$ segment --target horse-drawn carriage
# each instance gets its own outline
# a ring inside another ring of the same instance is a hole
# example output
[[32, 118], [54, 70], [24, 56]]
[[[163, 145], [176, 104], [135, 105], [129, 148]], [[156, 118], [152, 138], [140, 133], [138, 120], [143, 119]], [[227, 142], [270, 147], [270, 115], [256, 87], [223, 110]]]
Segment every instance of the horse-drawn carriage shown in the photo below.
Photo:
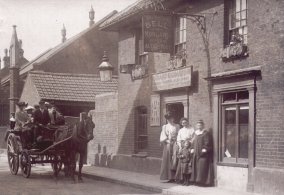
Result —
[[[8, 130], [7, 143], [7, 153], [10, 172], [15, 176], [18, 172], [20, 166], [22, 174], [26, 178], [30, 177], [32, 164], [52, 163], [51, 164], [55, 176], [56, 178], [64, 163], [64, 167], [70, 167], [75, 173], [76, 163], [75, 156], [76, 152], [80, 152], [79, 176], [81, 176], [81, 171], [83, 164], [82, 160], [84, 151], [78, 151], [78, 149], [87, 147], [80, 147], [83, 145], [85, 146], [93, 137], [93, 131], [94, 125], [90, 119], [89, 119], [72, 126], [68, 125], [54, 126], [38, 126], [34, 124], [29, 124], [20, 130]], [[36, 143], [32, 143], [31, 135], [35, 128], [40, 128], [40, 139]]]

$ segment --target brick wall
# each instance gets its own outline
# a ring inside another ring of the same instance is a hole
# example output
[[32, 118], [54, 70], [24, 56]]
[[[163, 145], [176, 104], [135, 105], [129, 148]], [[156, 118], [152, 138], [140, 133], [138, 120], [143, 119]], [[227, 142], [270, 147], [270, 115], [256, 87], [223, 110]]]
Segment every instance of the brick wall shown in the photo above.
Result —
[[[284, 63], [283, 59], [284, 49], [284, 2], [275, 0], [269, 1], [248, 1], [248, 38], [249, 56], [245, 59], [224, 63], [220, 58], [220, 50], [223, 46], [224, 6], [223, 1], [215, 0], [209, 3], [206, 1], [207, 6], [204, 6], [205, 1], [195, 1], [192, 6], [194, 7], [192, 13], [197, 14], [204, 12], [209, 13], [218, 12], [213, 21], [212, 29], [210, 29], [211, 16], [207, 20], [207, 30], [211, 32], [209, 40], [210, 61], [209, 63], [212, 73], [216, 73], [226, 71], [256, 66], [261, 66], [261, 78], [257, 81], [256, 104], [257, 115], [256, 116], [256, 166], [274, 168], [283, 168], [284, 164], [284, 124], [283, 120], [284, 114], [284, 76]], [[208, 109], [208, 93], [206, 83], [202, 78], [207, 77], [208, 66], [205, 49], [201, 35], [195, 24], [188, 20], [189, 26], [188, 36], [189, 38], [187, 47], [189, 63], [193, 65], [193, 70], [198, 70], [199, 75], [198, 94], [193, 93], [190, 99], [190, 105], [195, 106], [191, 111], [198, 110], [192, 114], [193, 119], [195, 114], [204, 116]]]
[[118, 133], [117, 122], [118, 124], [118, 105], [117, 107], [118, 100], [117, 93], [107, 93], [105, 94], [97, 95], [95, 99], [96, 104], [96, 108], [89, 113], [93, 116], [93, 121], [95, 124], [95, 128], [93, 133], [94, 135], [94, 139], [88, 143], [88, 159], [91, 164], [95, 164], [95, 154], [102, 154], [113, 155], [117, 153], [118, 141], [117, 137]]
[[[283, 122], [284, 112], [284, 93], [284, 63], [283, 57], [284, 49], [284, 2], [275, 0], [269, 1], [248, 1], [248, 37], [249, 57], [231, 62], [223, 62], [220, 57], [220, 51], [224, 45], [224, 1], [220, 0], [207, 1], [204, 0], [200, 1], [192, 1], [190, 5], [194, 8], [188, 11], [193, 14], [211, 13], [217, 12], [212, 22], [212, 14], [206, 15], [207, 28], [207, 32], [210, 32], [208, 54], [202, 36], [195, 23], [188, 19], [187, 44], [187, 65], [193, 65], [193, 84], [189, 91], [189, 118], [193, 123], [197, 120], [201, 118], [205, 121], [207, 128], [212, 128], [212, 113], [210, 108], [211, 104], [210, 88], [207, 81], [203, 79], [211, 75], [210, 74], [256, 66], [261, 66], [261, 77], [257, 81], [256, 104], [257, 113], [256, 118], [256, 166], [274, 168], [283, 168], [284, 158], [284, 126]], [[129, 74], [119, 74], [119, 109], [124, 115], [119, 115], [119, 151], [122, 153], [131, 154], [134, 149], [134, 108], [139, 105], [145, 104], [149, 109], [151, 89], [151, 82], [150, 77], [136, 81], [131, 81]], [[135, 41], [133, 34], [128, 34], [120, 31], [119, 54], [119, 64], [135, 63], [134, 55]], [[160, 128], [149, 128], [149, 153], [154, 156], [160, 156], [161, 152], [157, 142], [160, 130]], [[150, 62], [150, 73], [162, 71], [165, 65], [164, 61], [167, 57], [156, 54], [150, 54], [149, 58]]]

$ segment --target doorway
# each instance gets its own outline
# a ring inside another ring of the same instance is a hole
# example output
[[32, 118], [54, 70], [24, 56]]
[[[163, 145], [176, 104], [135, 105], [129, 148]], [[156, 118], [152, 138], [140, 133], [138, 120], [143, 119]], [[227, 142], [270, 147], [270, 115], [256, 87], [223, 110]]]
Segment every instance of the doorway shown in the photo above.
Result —
[[179, 123], [182, 117], [183, 119], [184, 115], [184, 107], [183, 103], [179, 102], [177, 103], [172, 103], [166, 104], [166, 111], [169, 111], [173, 113], [175, 117], [174, 116], [174, 121], [176, 124], [180, 124]]

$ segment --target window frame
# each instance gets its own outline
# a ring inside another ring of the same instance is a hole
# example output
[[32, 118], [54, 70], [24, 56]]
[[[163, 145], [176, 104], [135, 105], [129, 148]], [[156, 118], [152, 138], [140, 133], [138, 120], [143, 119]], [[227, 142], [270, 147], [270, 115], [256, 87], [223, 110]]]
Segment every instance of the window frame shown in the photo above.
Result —
[[[149, 119], [148, 114], [149, 114], [148, 110], [146, 106], [137, 106], [135, 109], [135, 141], [134, 139], [135, 147], [135, 153], [144, 152], [146, 152], [148, 149], [148, 131]], [[144, 134], [140, 134], [141, 123], [140, 118], [141, 114], [144, 118], [146, 123], [144, 124], [145, 130]], [[146, 142], [145, 144], [141, 149], [140, 147], [140, 142]], [[140, 141], [140, 138], [146, 138], [146, 140]], [[146, 135], [145, 133], [146, 131]]]
[[[175, 19], [174, 36], [174, 55], [176, 55], [181, 53], [186, 52], [187, 42], [187, 18], [185, 17], [176, 17]], [[182, 41], [180, 41], [181, 39], [182, 36]], [[182, 19], [182, 23], [181, 25], [181, 21]]]
[[140, 65], [144, 65], [147, 66], [148, 64], [148, 52], [144, 52], [143, 41], [142, 33], [142, 29], [140, 28], [138, 28], [135, 33], [135, 60], [136, 64]]
[[[232, 41], [232, 36], [233, 34], [237, 34], [241, 35], [242, 39], [242, 43], [246, 45], [248, 44], [247, 35], [248, 37], [248, 0], [239, 0], [240, 4], [239, 3], [240, 9], [239, 11], [236, 10], [237, 4], [237, 0], [228, 0], [226, 1], [225, 2], [225, 13], [224, 11], [225, 19], [225, 45], [229, 45]], [[233, 28], [232, 26], [232, 21], [233, 15], [235, 19], [234, 26]], [[243, 7], [243, 1], [245, 1], [246, 5], [244, 9]], [[242, 29], [243, 34], [239, 34], [239, 30]], [[242, 19], [242, 14], [245, 13], [245, 18]], [[244, 20], [246, 24], [242, 25], [242, 23]], [[237, 14], [239, 14], [239, 19], [237, 19]], [[238, 22], [240, 23], [238, 27], [236, 24]], [[243, 32], [246, 30], [246, 33]]]
[[[250, 98], [248, 95], [248, 98], [243, 100], [238, 101], [237, 97], [237, 93], [243, 92], [246, 91], [249, 95], [249, 91], [247, 90], [235, 90], [233, 91], [228, 91], [220, 92], [219, 95], [219, 123], [220, 127], [218, 132], [219, 136], [219, 141], [218, 145], [221, 147], [219, 147], [218, 164], [221, 165], [229, 165], [236, 166], [247, 167], [249, 162], [249, 156], [248, 154], [248, 158], [241, 158], [239, 157], [239, 153], [240, 139], [239, 141], [240, 133], [240, 125], [239, 121], [240, 115], [239, 116], [240, 106], [247, 106], [249, 107], [248, 113], [250, 110]], [[236, 109], [236, 122], [235, 120], [236, 128], [236, 133], [234, 141], [235, 147], [235, 153], [236, 157], [232, 158], [229, 158], [224, 156], [225, 150], [225, 116], [224, 112], [226, 107], [235, 107]], [[229, 93], [235, 93], [235, 101], [225, 102], [224, 101], [224, 94], [228, 94]], [[248, 136], [249, 136], [250, 130], [250, 117], [249, 113], [248, 114], [248, 128], [247, 132]], [[249, 149], [249, 137], [248, 138], [248, 151]], [[249, 150], [248, 153], [249, 155]]]

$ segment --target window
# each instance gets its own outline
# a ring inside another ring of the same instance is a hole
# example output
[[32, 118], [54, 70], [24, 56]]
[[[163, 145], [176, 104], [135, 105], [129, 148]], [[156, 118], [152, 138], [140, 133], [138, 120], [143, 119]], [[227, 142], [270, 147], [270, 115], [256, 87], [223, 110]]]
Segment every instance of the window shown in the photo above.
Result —
[[221, 96], [221, 135], [220, 140], [221, 138], [222, 145], [220, 153], [221, 161], [223, 162], [232, 163], [247, 164], [248, 154], [248, 143], [249, 121], [249, 95], [248, 91], [240, 91], [238, 92], [223, 93]]
[[182, 17], [178, 17], [180, 18], [177, 18], [175, 28], [175, 39], [174, 44], [175, 42], [175, 46], [174, 50], [175, 54], [182, 52], [184, 52], [186, 49], [186, 18]]
[[136, 45], [137, 58], [136, 60], [137, 64], [142, 65], [147, 65], [148, 63], [148, 53], [146, 52], [144, 52], [143, 42], [142, 40], [142, 36], [141, 29], [137, 31], [136, 36], [137, 36], [136, 41], [137, 47]]
[[135, 137], [136, 152], [141, 152], [146, 150], [148, 145], [148, 137], [147, 128], [148, 124], [147, 119], [147, 108], [144, 106], [140, 106], [136, 108], [136, 139]]
[[235, 37], [240, 36], [241, 37], [244, 44], [247, 44], [247, 0], [231, 0], [228, 2], [230, 2], [228, 6], [229, 16], [229, 42], [230, 42], [234, 41]]

